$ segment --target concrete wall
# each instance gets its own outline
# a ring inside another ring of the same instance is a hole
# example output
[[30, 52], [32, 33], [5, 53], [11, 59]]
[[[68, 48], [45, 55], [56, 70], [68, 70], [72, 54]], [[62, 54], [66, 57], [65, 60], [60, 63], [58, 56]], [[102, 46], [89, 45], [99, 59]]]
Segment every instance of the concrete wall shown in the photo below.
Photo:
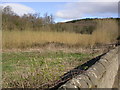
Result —
[[79, 90], [81, 88], [112, 88], [115, 80], [115, 76], [117, 75], [119, 63], [118, 62], [118, 47], [116, 47], [116, 48], [108, 52], [108, 53], [101, 57], [99, 61], [98, 61], [84, 73], [76, 76], [76, 77], [66, 82], [65, 84], [58, 88], [58, 90], [62, 90], [61, 89], [65, 90], [71, 88], [75, 88]]

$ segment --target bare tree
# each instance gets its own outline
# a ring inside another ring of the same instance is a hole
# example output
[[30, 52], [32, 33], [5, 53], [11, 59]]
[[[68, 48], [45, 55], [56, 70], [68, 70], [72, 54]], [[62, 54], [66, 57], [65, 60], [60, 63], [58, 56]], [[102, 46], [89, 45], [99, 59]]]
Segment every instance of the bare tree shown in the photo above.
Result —
[[13, 9], [9, 6], [6, 6], [3, 10], [4, 11], [1, 13], [12, 15], [16, 14], [11, 10]]

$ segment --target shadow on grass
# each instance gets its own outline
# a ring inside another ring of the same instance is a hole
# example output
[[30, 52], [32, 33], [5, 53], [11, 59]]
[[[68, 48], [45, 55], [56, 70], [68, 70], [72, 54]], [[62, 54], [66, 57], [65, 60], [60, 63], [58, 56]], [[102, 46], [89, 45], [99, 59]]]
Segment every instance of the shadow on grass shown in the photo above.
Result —
[[107, 52], [105, 53], [100, 55], [94, 58], [79, 66], [73, 69], [66, 73], [62, 76], [61, 76], [60, 80], [56, 81], [53, 86], [50, 87], [49, 90], [54, 90], [58, 89], [61, 85], [65, 84], [67, 81], [80, 74], [84, 73], [87, 69], [93, 65], [98, 61], [99, 61], [101, 57], [105, 55]]

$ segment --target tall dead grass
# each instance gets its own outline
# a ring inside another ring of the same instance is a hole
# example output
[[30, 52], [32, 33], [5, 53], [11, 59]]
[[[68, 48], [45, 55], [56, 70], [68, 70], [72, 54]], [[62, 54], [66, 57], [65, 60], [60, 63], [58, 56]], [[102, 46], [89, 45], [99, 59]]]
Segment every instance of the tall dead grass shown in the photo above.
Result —
[[97, 44], [104, 44], [111, 43], [115, 41], [118, 35], [117, 36], [118, 32], [118, 26], [116, 21], [114, 20], [97, 20], [98, 24], [96, 29], [91, 35], [85, 34], [72, 33], [66, 32], [57, 32], [41, 31], [33, 31], [29, 30], [23, 31], [3, 31], [3, 32], [2, 36], [3, 34], [2, 42], [3, 48], [21, 48], [32, 47], [37, 45], [42, 44], [49, 42], [55, 42], [62, 43], [70, 45], [75, 45], [77, 44], [81, 46], [93, 46]]
[[104, 44], [108, 44], [116, 42], [116, 38], [118, 37], [118, 24], [116, 20], [101, 20], [103, 21], [99, 20], [97, 22], [98, 24], [96, 30], [92, 33], [91, 40], [91, 45], [93, 45], [97, 43]]

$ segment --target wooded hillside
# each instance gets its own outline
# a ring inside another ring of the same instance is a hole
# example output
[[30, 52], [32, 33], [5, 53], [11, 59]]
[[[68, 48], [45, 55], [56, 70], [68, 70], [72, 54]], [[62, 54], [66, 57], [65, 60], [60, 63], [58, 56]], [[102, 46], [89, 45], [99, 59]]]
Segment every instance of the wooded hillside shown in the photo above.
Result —
[[51, 31], [64, 32], [62, 31], [69, 32], [73, 32], [83, 34], [92, 34], [92, 32], [96, 30], [98, 23], [101, 22], [101, 23], [105, 21], [111, 22], [109, 21], [114, 20], [115, 20], [115, 21], [120, 23], [120, 18], [106, 18], [102, 19], [98, 18], [90, 18], [75, 20], [67, 22], [61, 23], [56, 23], [55, 24], [53, 15], [49, 15], [48, 13], [45, 13], [43, 17], [38, 13], [32, 14], [25, 14], [22, 16], [21, 17], [16, 14], [13, 12], [11, 7], [8, 6], [3, 9], [2, 18], [2, 24], [3, 24], [2, 26], [3, 30], [22, 30], [20, 31], [25, 30], [32, 30], [37, 31], [35, 30], [44, 31]]

